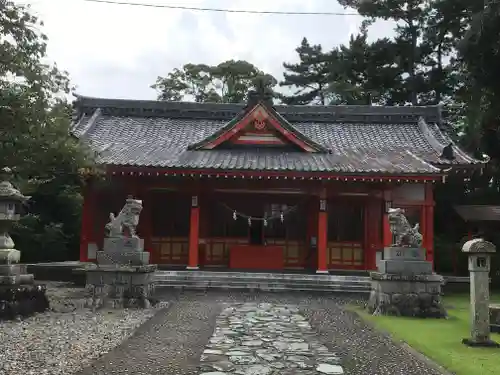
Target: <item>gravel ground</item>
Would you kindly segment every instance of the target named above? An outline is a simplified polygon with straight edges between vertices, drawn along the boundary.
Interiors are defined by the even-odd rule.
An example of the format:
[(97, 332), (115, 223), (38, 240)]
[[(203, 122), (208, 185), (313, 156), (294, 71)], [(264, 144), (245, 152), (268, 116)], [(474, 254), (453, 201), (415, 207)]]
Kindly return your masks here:
[(163, 313), (159, 313), (152, 319), (137, 330), (136, 334), (112, 352), (102, 357), (91, 366), (78, 373), (78, 375), (112, 375), (116, 374), (139, 375), (159, 374), (164, 375), (198, 374), (199, 359), (205, 346), (213, 332), (216, 318), (223, 308), (222, 303), (212, 303), (210, 295), (200, 294), (182, 294), (180, 298), (176, 292), (171, 294), (164, 294), (162, 299), (172, 301), (169, 308)]
[(226, 303), (237, 302), (267, 302), (281, 304), (296, 304), (309, 319), (313, 328), (317, 330), (319, 339), (331, 350), (339, 354), (342, 359), (346, 374), (353, 375), (442, 375), (421, 360), (390, 340), (390, 338), (375, 331), (359, 319), (355, 313), (347, 311), (342, 307), (346, 302), (361, 302), (347, 296), (314, 295), (299, 293), (280, 294), (270, 293), (250, 293), (215, 291), (204, 292), (178, 292), (170, 291), (162, 295), (162, 299), (171, 302), (169, 309), (157, 315), (137, 330), (136, 334), (114, 350), (100, 358), (91, 366), (78, 373), (80, 375), (114, 374), (147, 375), (157, 374), (168, 375), (185, 375), (196, 374), (202, 352), (214, 329), (215, 319)]
[(46, 283), (48, 289), (47, 293), (53, 310), (19, 321), (0, 322), (0, 375), (32, 374), (43, 375), (72, 374), (101, 356), (110, 351), (133, 333), (135, 329), (149, 319), (156, 313), (158, 309), (140, 310), (101, 310), (95, 313), (83, 307), (85, 299), (85, 293), (83, 289), (70, 287), (62, 283)]

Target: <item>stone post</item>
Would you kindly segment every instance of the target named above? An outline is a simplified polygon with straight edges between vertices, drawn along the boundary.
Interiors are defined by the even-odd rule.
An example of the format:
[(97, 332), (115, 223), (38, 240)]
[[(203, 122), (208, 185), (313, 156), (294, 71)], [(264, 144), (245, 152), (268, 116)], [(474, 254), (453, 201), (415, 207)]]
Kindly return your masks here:
[[(0, 308), (0, 319), (13, 319), (20, 315), (26, 316), (38, 312), (42, 312), (48, 308), (49, 304), (45, 294), (45, 287), (41, 285), (35, 285), (33, 275), (27, 273), (26, 265), (20, 264), (21, 252), (15, 249), (15, 244), (8, 232), (12, 224), (20, 219), (20, 215), (17, 211), (21, 205), (28, 199), (8, 181), (0, 181)], [(5, 167), (1, 172), (7, 174), (11, 170)]]
[(490, 339), (489, 304), (489, 285), (490, 255), (496, 252), (495, 245), (482, 239), (474, 239), (466, 242), (463, 246), (462, 251), (468, 254), (468, 268), (470, 272), (470, 288), (471, 320), (471, 337), (462, 340), (463, 344), (470, 346), (491, 347), (500, 347), (500, 345)]

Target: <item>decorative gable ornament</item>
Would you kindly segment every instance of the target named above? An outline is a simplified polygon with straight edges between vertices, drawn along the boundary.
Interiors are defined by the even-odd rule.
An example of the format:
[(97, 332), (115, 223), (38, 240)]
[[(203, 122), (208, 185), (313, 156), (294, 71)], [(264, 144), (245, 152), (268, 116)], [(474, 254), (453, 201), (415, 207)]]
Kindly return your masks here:
[(293, 145), (305, 152), (314, 153), (318, 152), (325, 153), (330, 152), (326, 148), (307, 137), (296, 129), (271, 106), (261, 99), (252, 107), (249, 106), (220, 130), (198, 143), (189, 146), (188, 150), (210, 150), (215, 149), (220, 145), (227, 142), (238, 144), (271, 145)]

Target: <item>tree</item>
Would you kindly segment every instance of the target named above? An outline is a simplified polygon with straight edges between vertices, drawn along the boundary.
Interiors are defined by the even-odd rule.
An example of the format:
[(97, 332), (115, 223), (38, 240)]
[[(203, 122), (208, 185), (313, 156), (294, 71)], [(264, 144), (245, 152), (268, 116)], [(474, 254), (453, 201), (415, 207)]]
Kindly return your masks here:
[(330, 51), (329, 73), (328, 78), (329, 90), (334, 97), (333, 103), (340, 104), (392, 104), (395, 100), (395, 94), (401, 86), (400, 77), (400, 69), (394, 62), (393, 53), (394, 43), (386, 38), (371, 43), (367, 42), (368, 34), (367, 25), (363, 24), (358, 35), (352, 35), (348, 45), (343, 45)]
[[(70, 108), (64, 96), (71, 91), (68, 76), (53, 65), (42, 62), (46, 59), (47, 37), (39, 32), (42, 23), (30, 13), (29, 8), (6, 1), (0, 1), (0, 168), (9, 167), (15, 171), (14, 182), (24, 193), (32, 196), (29, 211), (12, 233), (17, 242), (25, 260), (42, 259), (51, 255), (40, 251), (46, 250), (59, 253), (59, 258), (68, 257), (69, 252), (77, 249), (80, 204), (81, 200), (79, 192), (81, 182), (79, 170), (83, 167), (93, 165), (92, 159), (82, 145), (69, 135), (70, 115)], [(57, 246), (47, 245), (48, 238), (57, 239)]]
[(322, 45), (311, 45), (307, 38), (303, 38), (300, 46), (296, 48), (299, 59), (299, 63), (283, 63), (283, 67), (285, 68), (284, 79), (280, 84), (281, 87), (287, 87), (296, 91), (291, 95), (282, 95), (281, 100), (286, 104), (317, 104), (326, 105), (329, 101), (328, 94), (329, 74), (329, 70), (332, 58), (338, 57), (323, 52)]
[(419, 88), (422, 78), (419, 74), (418, 68), (421, 61), (421, 50), (418, 42), (422, 35), (422, 28), (428, 15), (429, 0), (408, 0), (404, 1), (384, 0), (339, 0), (340, 4), (346, 7), (350, 7), (356, 9), (360, 14), (373, 20), (375, 19), (392, 20), (397, 22), (395, 42), (397, 48), (395, 49), (401, 68), (409, 75), (405, 82), (406, 100), (414, 105), (418, 104), (418, 100)]
[(466, 68), (471, 82), (476, 88), (482, 97), (487, 101), (489, 122), (500, 122), (500, 110), (498, 110), (498, 101), (500, 97), (500, 71), (498, 68), (500, 61), (500, 41), (498, 37), (500, 30), (500, 5), (498, 1), (488, 1), (482, 10), (475, 13), (471, 20), (470, 27), (464, 36), (459, 46), (460, 60)]
[(158, 77), (156, 83), (152, 86), (158, 93), (158, 100), (177, 101), (191, 98), (197, 102), (207, 102), (240, 103), (245, 101), (248, 91), (254, 87), (258, 82), (263, 84), (271, 90), (276, 86), (277, 82), (273, 76), (265, 73), (249, 62), (241, 60), (227, 60), (215, 66), (211, 66), (204, 64), (185, 64), (182, 69), (175, 69), (165, 77)]

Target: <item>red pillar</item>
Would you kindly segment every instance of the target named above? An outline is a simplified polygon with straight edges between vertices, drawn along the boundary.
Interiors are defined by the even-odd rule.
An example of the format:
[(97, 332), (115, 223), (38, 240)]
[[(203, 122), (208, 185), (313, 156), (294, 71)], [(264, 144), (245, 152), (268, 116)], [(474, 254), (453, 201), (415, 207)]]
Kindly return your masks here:
[(93, 223), (92, 216), (94, 216), (94, 202), (95, 198), (90, 183), (87, 183), (84, 188), (83, 193), (83, 202), (81, 222), (80, 249), (80, 253), (79, 257), (81, 262), (88, 262), (88, 244), (93, 241)]
[[(317, 251), (317, 246), (318, 222), (317, 217), (318, 213), (317, 204), (317, 200), (314, 196), (307, 204), (308, 229), (307, 227), (308, 233), (307, 237), (308, 245), (308, 249), (313, 245), (312, 238), (314, 238), (316, 242), (314, 244)], [(303, 265), (304, 268), (316, 268), (317, 262), (317, 252), (314, 252), (314, 256), (312, 256), (308, 253), (306, 253), (304, 258)]]
[(428, 183), (425, 190), (425, 205), (423, 208), (423, 214), (424, 218), (423, 222), (425, 225), (423, 229), (424, 246), (426, 249), (426, 259), (434, 264), (434, 209), (433, 186)]
[(382, 207), (380, 199), (371, 198), (366, 204), (365, 208), (366, 212), (365, 217), (366, 217), (365, 224), (366, 228), (365, 233), (366, 236), (365, 241), (365, 268), (368, 270), (374, 270), (377, 268), (376, 263), (376, 255), (381, 246), (382, 222), (385, 218), (385, 216), (382, 212)]
[(389, 219), (388, 216), (388, 211), (392, 206), (392, 195), (390, 191), (385, 191), (384, 194), (383, 220), (382, 225), (383, 231), (382, 236), (383, 234), (383, 247), (389, 247), (392, 243), (393, 242), (392, 233), (390, 229)]
[(140, 189), (139, 196), (142, 201), (143, 207), (139, 223), (139, 235), (143, 238), (145, 251), (149, 252), (150, 256), (149, 261), (151, 263), (156, 263), (155, 258), (158, 254), (154, 254), (152, 246), (152, 224), (151, 220), (152, 212), (151, 208), (152, 206), (152, 201), (151, 196), (146, 189)]
[(200, 214), (198, 201), (199, 197), (197, 196), (192, 196), (191, 203), (190, 226), (189, 242), (188, 269), (194, 270), (199, 269), (199, 230)]
[(318, 222), (318, 231), (317, 246), (318, 258), (317, 273), (328, 273), (327, 247), (328, 234), (327, 215), (327, 200), (322, 198), (321, 198), (319, 203)]

